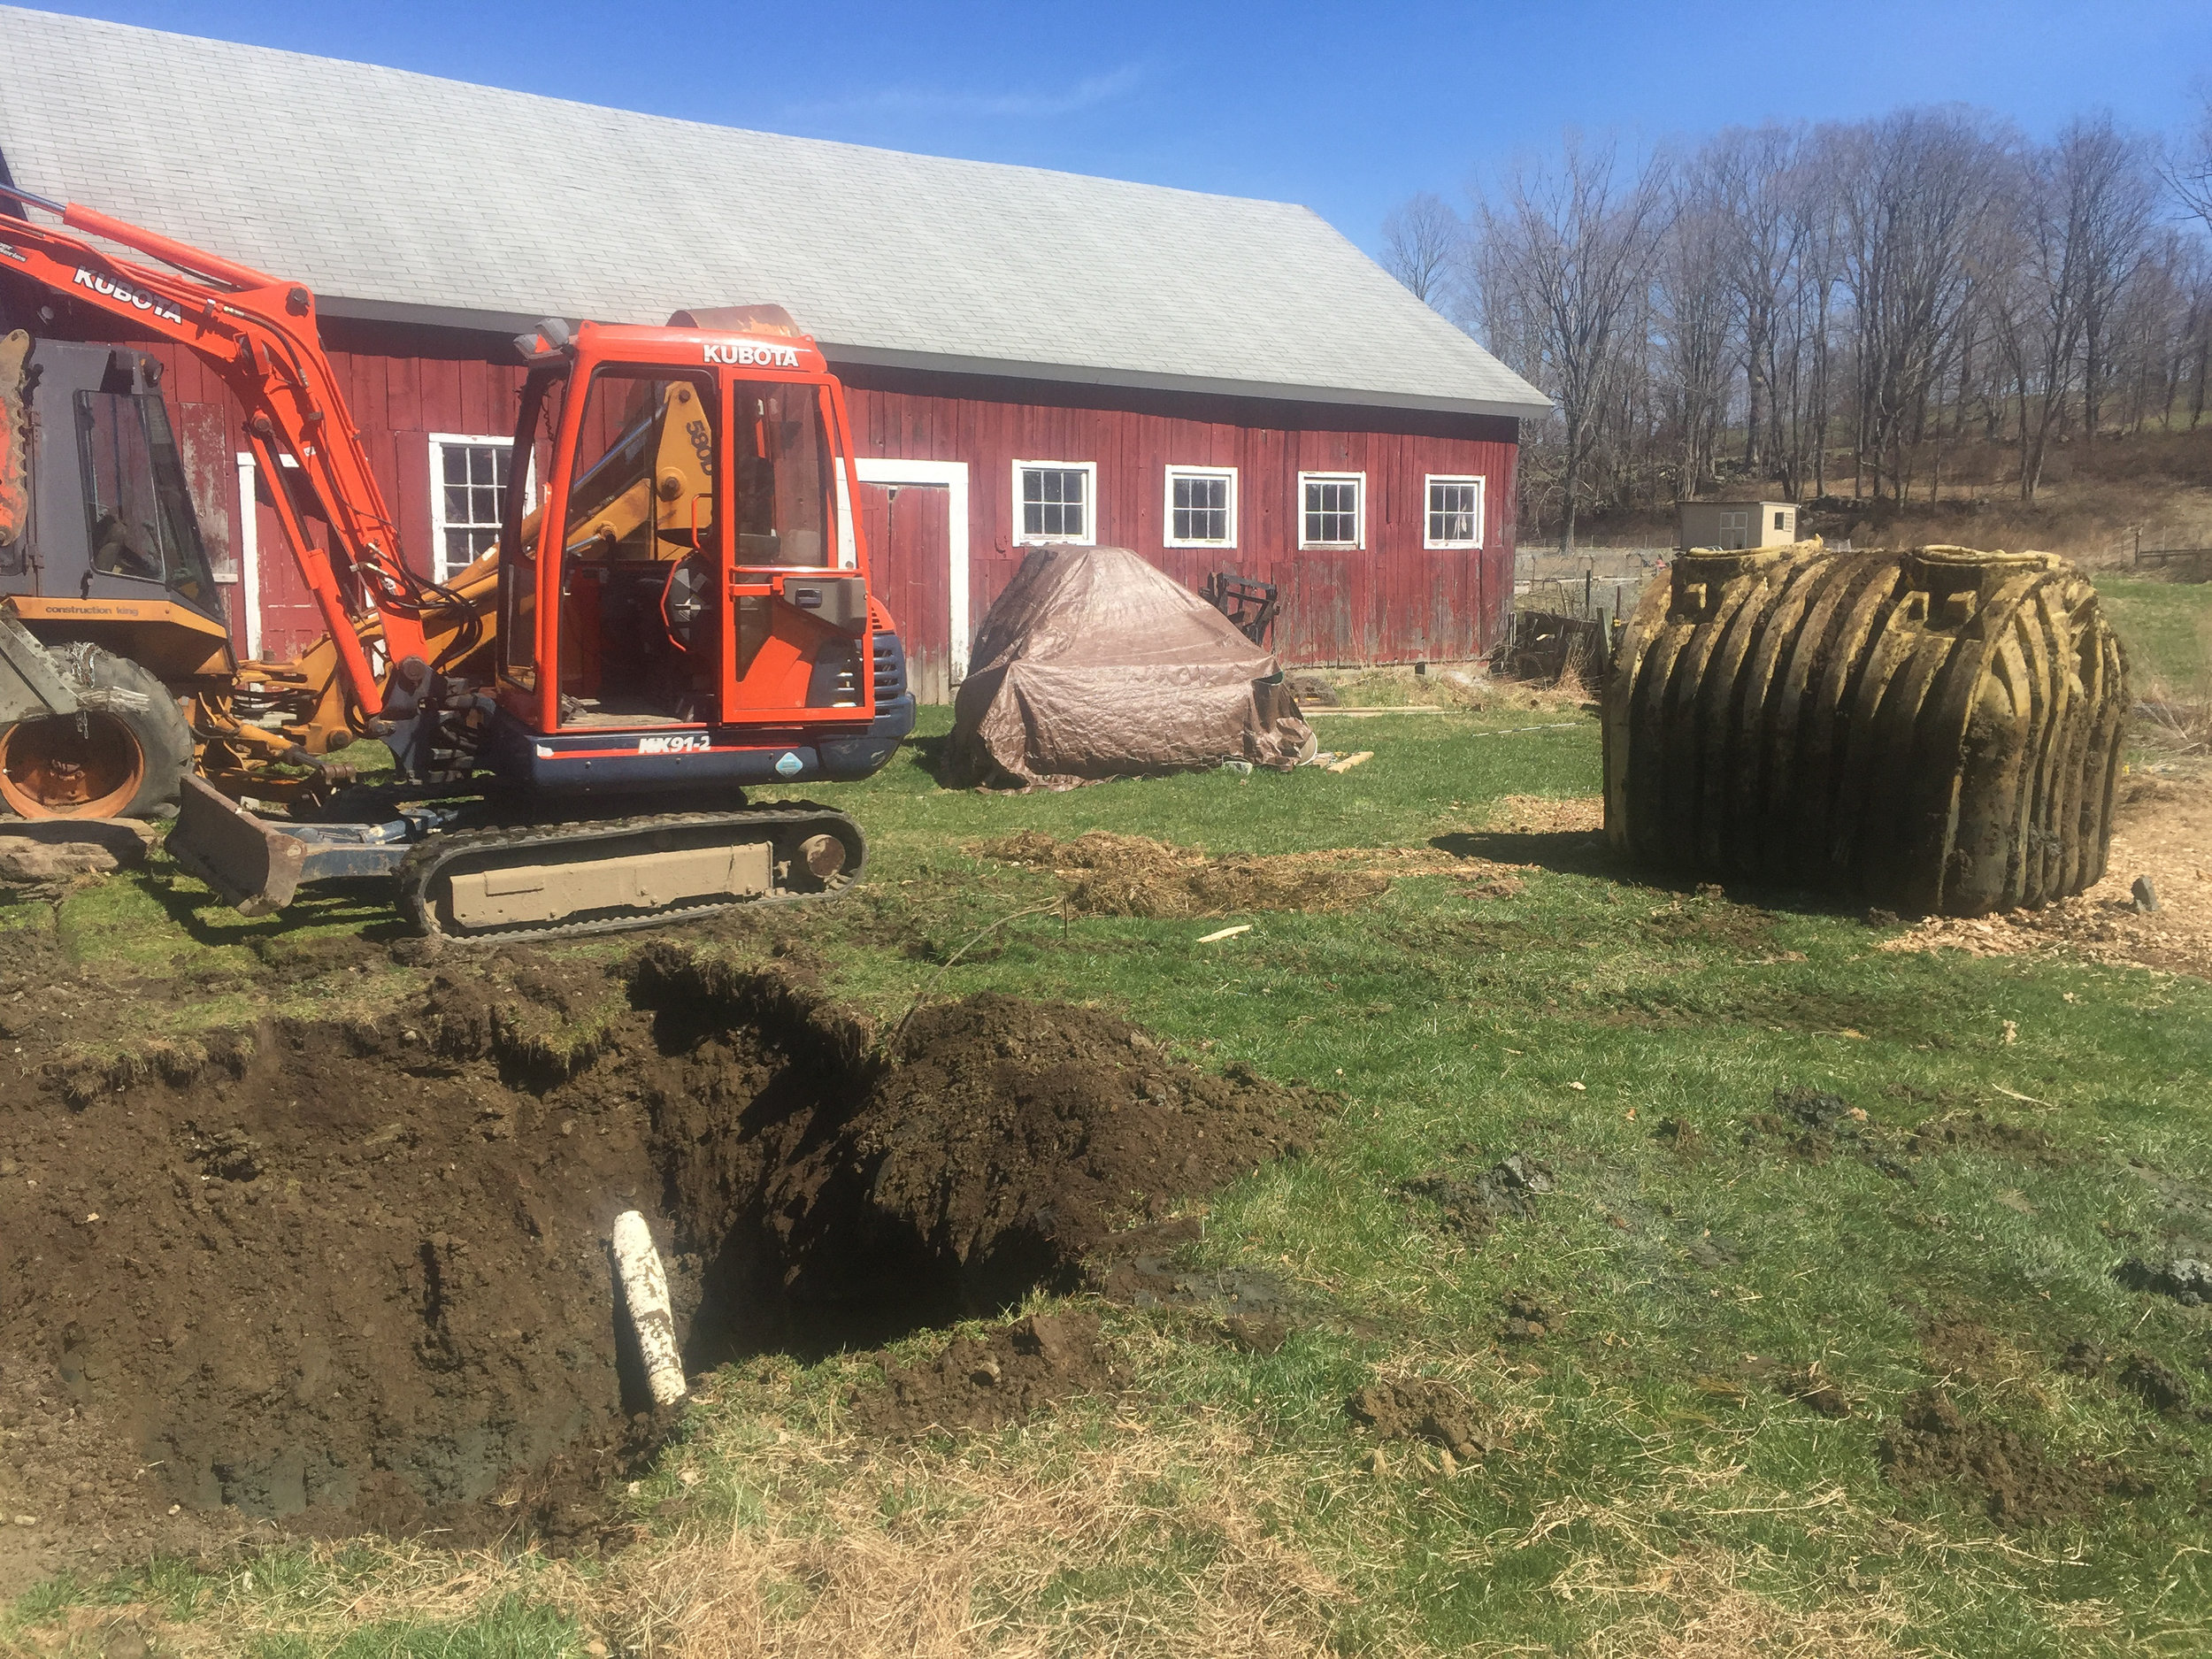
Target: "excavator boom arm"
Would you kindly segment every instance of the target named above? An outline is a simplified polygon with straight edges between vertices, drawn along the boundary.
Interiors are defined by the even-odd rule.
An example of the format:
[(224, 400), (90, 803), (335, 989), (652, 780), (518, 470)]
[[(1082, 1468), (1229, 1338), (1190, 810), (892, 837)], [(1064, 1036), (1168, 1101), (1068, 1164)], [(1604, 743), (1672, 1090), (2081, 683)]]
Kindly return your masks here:
[[(339, 672), (351, 703), (367, 714), (382, 702), (379, 679), (360, 641), (361, 610), (373, 610), (391, 662), (426, 657), (424, 612), (452, 601), (412, 572), (401, 556), (396, 530), (318, 333), (314, 296), (304, 288), (74, 204), (60, 204), (0, 185), (0, 269), (15, 269), (51, 289), (193, 350), (220, 377), (247, 411), (247, 433), (296, 562), (337, 652)], [(311, 539), (287, 474), (305, 484), (314, 511), (327, 520), (333, 546), (326, 553)], [(130, 247), (171, 269), (126, 261), (94, 245), (88, 236)], [(32, 206), (58, 215), (65, 229), (35, 223), (27, 215)]]

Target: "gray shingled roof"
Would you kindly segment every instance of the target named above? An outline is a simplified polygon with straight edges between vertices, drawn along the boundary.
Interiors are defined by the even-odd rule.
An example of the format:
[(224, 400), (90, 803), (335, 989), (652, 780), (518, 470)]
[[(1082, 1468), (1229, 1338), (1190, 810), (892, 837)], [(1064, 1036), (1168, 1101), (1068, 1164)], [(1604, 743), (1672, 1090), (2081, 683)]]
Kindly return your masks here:
[(837, 360), (1520, 416), (1543, 411), (1543, 396), (1416, 299), (1319, 217), (1302, 207), (1010, 165), (935, 157), (650, 116), (313, 57), (0, 5), (0, 153), (21, 188), (90, 205), (314, 288), (329, 313), (515, 328), (544, 314), (656, 324), (686, 305), (782, 303)]

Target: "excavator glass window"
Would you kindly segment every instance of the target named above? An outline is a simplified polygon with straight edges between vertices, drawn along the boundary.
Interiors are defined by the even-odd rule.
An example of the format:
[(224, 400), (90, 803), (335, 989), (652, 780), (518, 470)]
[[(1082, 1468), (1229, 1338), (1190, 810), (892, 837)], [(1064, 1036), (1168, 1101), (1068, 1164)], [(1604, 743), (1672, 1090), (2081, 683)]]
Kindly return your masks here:
[(560, 681), (566, 722), (692, 719), (713, 700), (718, 666), (723, 503), (716, 470), (724, 419), (720, 389), (711, 372), (687, 373), (662, 369), (606, 368), (594, 373), (578, 422), (563, 521), (559, 626)]
[[(511, 490), (503, 501), (499, 553), (499, 657), (502, 678), (526, 688), (535, 686), (538, 572), (535, 556), (544, 510), (525, 512), (522, 495)], [(568, 371), (562, 367), (534, 370), (525, 385), (515, 440), (517, 449), (526, 449), (526, 474), (549, 479), (568, 385)]]
[(162, 584), (187, 601), (204, 604), (212, 595), (211, 578), (185, 480), (181, 462), (160, 396), (79, 390), (75, 395), (75, 416), (93, 570), (100, 574)]
[(738, 565), (757, 567), (821, 567), (832, 562), (834, 476), (818, 388), (808, 385), (739, 380), (734, 387)]

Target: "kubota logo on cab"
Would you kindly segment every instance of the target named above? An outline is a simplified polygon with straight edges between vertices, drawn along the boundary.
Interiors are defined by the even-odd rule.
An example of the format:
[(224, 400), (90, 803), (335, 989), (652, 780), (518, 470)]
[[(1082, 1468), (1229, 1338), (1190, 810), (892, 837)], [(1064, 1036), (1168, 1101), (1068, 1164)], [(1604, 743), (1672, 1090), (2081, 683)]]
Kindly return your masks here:
[(795, 368), (800, 366), (795, 348), (745, 342), (708, 342), (703, 347), (704, 362), (733, 365)]

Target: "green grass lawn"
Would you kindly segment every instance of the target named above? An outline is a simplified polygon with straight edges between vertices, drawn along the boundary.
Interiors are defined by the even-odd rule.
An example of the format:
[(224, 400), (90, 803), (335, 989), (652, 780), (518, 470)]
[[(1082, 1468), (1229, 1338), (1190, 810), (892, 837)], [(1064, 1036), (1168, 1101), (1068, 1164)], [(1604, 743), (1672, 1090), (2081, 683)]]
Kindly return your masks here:
[(2099, 596), (2128, 647), (2138, 694), (2162, 685), (2172, 695), (2197, 699), (2212, 694), (2212, 584), (2177, 583), (2099, 572), (2094, 579)]
[[(2191, 1202), (2212, 1203), (2212, 987), (2194, 979), (2062, 963), (1893, 954), (1856, 914), (1786, 894), (1705, 895), (1639, 882), (1578, 833), (1498, 833), (1465, 845), (1532, 866), (1509, 896), (1476, 896), (1449, 877), (1410, 878), (1351, 913), (1240, 915), (1252, 932), (1201, 946), (1220, 922), (1010, 917), (1052, 899), (1050, 877), (979, 859), (964, 845), (1023, 827), (1142, 833), (1217, 853), (1402, 847), (1485, 833), (1503, 795), (1588, 796), (1599, 785), (1594, 720), (1500, 710), (1324, 723), (1324, 746), (1376, 751), (1350, 773), (1213, 774), (1010, 797), (941, 790), (928, 770), (947, 719), (931, 710), (922, 735), (878, 779), (828, 795), (869, 828), (872, 880), (849, 898), (722, 947), (742, 956), (796, 936), (851, 1000), (893, 1018), (916, 996), (998, 989), (1106, 1005), (1167, 1036), (1185, 1057), (1337, 1091), (1343, 1107), (1319, 1151), (1217, 1194), (1188, 1264), (1271, 1273), (1288, 1286), (1295, 1333), (1267, 1356), (1225, 1344), (1203, 1310), (1105, 1310), (1139, 1380), (1125, 1399), (1074, 1402), (1007, 1431), (900, 1450), (844, 1435), (834, 1409), (858, 1362), (764, 1362), (723, 1371), (634, 1503), (647, 1539), (603, 1564), (444, 1555), (423, 1544), (281, 1549), (37, 1591), (0, 1618), (0, 1644), (54, 1652), (127, 1607), (179, 1651), (424, 1655), (654, 1651), (687, 1630), (703, 1652), (1373, 1653), (2190, 1654), (2212, 1648), (2212, 1425), (2151, 1406), (2114, 1379), (2121, 1356), (2155, 1356), (2212, 1402), (2212, 1331), (2202, 1312), (2121, 1286), (2113, 1269)], [(53, 926), (95, 975), (180, 977), (191, 1002), (162, 1023), (230, 1022), (254, 1007), (397, 995), (414, 971), (322, 961), (318, 944), (363, 926), (368, 902), (253, 924), (212, 911), (188, 881), (116, 879), (17, 923)], [(1882, 1478), (1877, 1447), (1910, 1393), (1942, 1380), (1963, 1413), (2031, 1435), (2054, 1460), (2116, 1459), (2141, 1486), (2051, 1524), (2008, 1529), (1957, 1491), (1902, 1494)], [(1479, 1406), (1494, 1450), (1448, 1474), (1432, 1448), (1363, 1440), (1345, 1417), (1347, 1393), (1378, 1374), (1448, 1378)], [(1470, 1178), (1516, 1151), (1548, 1163), (1558, 1189), (1482, 1240), (1455, 1234), (1401, 1183), (1436, 1170)], [(1789, 1087), (1836, 1092), (1866, 1114), (1870, 1143), (1816, 1159), (1748, 1123)], [(2048, 1136), (2047, 1152), (1914, 1151), (1906, 1133), (1925, 1119), (1978, 1111)], [(2198, 590), (2110, 583), (2105, 591), (2149, 655), (2166, 597)], [(1852, 1407), (1834, 1418), (1793, 1397), (1789, 1374), (1816, 1364)], [(1509, 1292), (1554, 1313), (1541, 1340), (1502, 1340)], [(2083, 1341), (2110, 1350), (2116, 1368), (2078, 1376), (2062, 1362)]]

